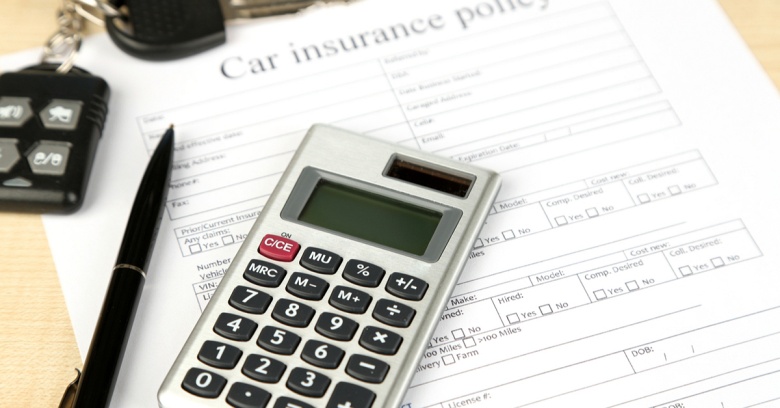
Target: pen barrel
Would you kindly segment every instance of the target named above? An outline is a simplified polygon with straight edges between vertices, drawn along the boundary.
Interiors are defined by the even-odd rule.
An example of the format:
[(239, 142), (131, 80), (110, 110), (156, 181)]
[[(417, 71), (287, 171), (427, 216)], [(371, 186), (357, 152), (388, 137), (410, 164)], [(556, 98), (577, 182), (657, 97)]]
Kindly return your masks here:
[(124, 352), (145, 280), (145, 276), (141, 270), (130, 267), (117, 266), (113, 272), (93, 336), (74, 403), (73, 408), (90, 408), (105, 407), (109, 404)]

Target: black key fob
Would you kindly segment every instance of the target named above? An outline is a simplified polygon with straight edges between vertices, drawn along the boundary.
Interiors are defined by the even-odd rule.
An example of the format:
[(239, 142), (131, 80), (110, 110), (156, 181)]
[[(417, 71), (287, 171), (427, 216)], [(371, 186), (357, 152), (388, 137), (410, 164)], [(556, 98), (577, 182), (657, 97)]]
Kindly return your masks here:
[(55, 73), (57, 65), (43, 64), (0, 75), (0, 210), (5, 211), (43, 213), (69, 213), (78, 209), (82, 204), (98, 141), (101, 136), (107, 113), (110, 89), (104, 80), (74, 66), (68, 74)]

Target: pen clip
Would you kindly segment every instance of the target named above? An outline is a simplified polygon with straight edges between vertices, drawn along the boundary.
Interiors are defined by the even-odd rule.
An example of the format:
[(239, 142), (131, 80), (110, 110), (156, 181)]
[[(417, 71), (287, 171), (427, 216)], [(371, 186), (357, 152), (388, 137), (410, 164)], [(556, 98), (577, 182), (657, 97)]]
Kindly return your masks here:
[(59, 405), (59, 408), (70, 408), (73, 406), (81, 377), (81, 370), (75, 369), (77, 373), (76, 377), (66, 388)]

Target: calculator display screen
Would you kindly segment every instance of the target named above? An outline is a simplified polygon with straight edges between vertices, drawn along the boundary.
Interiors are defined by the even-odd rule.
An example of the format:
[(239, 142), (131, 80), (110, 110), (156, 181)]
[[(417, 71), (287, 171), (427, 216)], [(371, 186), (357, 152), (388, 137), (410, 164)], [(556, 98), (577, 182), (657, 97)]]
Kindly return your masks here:
[(298, 218), (300, 221), (385, 246), (417, 255), (424, 254), (442, 218), (442, 213), (429, 209), (323, 179), (316, 185)]

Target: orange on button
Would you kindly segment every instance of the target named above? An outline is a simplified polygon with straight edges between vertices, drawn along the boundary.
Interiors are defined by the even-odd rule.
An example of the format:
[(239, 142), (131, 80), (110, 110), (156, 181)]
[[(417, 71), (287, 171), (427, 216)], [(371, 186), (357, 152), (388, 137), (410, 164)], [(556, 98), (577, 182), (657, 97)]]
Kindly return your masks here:
[(268, 258), (279, 261), (288, 262), (293, 260), (300, 248), (300, 244), (292, 240), (279, 236), (271, 234), (266, 234), (262, 239), (257, 251), (262, 255)]

